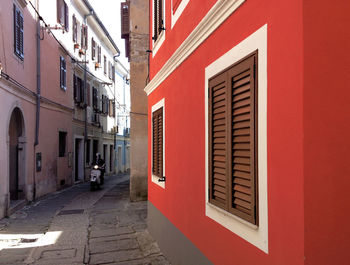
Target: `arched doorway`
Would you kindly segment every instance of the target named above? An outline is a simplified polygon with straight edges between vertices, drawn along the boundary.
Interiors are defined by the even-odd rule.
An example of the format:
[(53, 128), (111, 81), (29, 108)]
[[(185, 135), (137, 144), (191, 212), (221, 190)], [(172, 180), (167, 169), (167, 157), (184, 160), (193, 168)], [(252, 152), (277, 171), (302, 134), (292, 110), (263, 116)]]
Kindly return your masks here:
[(25, 162), (24, 155), (24, 146), (25, 140), (24, 133), (24, 122), (22, 112), (17, 106), (13, 111), (11, 115), (9, 127), (9, 184), (10, 200), (21, 200), (25, 198), (24, 191), (25, 180), (24, 175), (24, 166)]

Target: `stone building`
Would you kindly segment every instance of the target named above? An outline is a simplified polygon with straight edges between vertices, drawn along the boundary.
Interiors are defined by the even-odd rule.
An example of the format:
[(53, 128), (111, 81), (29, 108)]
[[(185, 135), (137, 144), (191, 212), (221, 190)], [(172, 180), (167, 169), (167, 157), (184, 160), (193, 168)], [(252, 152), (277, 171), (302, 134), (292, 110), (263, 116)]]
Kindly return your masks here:
[(147, 199), (147, 121), (147, 98), (143, 90), (146, 84), (148, 77), (148, 55), (147, 51), (149, 46), (149, 1), (145, 0), (132, 0), (122, 3), (121, 8), (122, 30), (122, 37), (125, 38), (126, 45), (126, 53), (130, 62), (130, 87), (131, 101), (130, 124), (130, 165), (131, 169), (130, 174), (130, 199), (133, 201), (143, 200)]

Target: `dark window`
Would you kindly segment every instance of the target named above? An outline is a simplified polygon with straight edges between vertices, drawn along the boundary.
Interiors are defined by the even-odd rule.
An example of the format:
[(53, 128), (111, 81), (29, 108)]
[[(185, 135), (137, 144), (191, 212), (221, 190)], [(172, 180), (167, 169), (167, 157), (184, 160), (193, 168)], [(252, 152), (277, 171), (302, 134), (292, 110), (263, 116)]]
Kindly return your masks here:
[(64, 0), (57, 0), (57, 22), (64, 27), (67, 32), (69, 29), (69, 11), (68, 6), (65, 2)]
[(153, 40), (156, 41), (163, 30), (165, 30), (164, 25), (163, 5), (163, 1), (165, 0), (153, 0), (154, 4), (153, 7), (153, 19), (154, 17), (153, 26), (154, 26), (153, 33)]
[(66, 63), (65, 59), (61, 56), (60, 57), (60, 85), (61, 89), (66, 90)]
[(152, 138), (153, 142), (152, 157), (152, 171), (153, 175), (154, 175), (161, 178), (163, 177), (163, 107), (152, 113), (152, 120)]
[(86, 164), (89, 164), (90, 162), (90, 150), (91, 140), (89, 139), (87, 139), (86, 144)]
[(75, 75), (73, 76), (74, 82), (74, 99), (76, 103), (83, 103), (85, 102), (84, 97), (84, 85), (83, 80), (79, 77)]
[(25, 58), (24, 57), (24, 24), (23, 15), (19, 8), (15, 5), (13, 7), (14, 15), (13, 13), (14, 19), (14, 53), (21, 59)]
[(98, 111), (99, 107), (98, 106), (98, 91), (97, 89), (93, 87), (93, 109), (96, 111)]
[(258, 225), (257, 203), (257, 84), (256, 73), (257, 51), (218, 75), (209, 80), (209, 108), (208, 112), (209, 116), (209, 202), (215, 205), (254, 224)]
[(61, 132), (60, 130), (59, 135), (59, 157), (64, 157), (66, 152), (66, 143), (67, 133), (65, 132)]

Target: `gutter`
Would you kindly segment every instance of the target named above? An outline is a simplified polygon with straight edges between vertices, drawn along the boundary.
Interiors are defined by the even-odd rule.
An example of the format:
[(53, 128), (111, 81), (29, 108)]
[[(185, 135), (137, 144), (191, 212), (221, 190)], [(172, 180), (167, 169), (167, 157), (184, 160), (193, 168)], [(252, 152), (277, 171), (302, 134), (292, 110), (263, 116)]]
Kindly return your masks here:
[(112, 38), (102, 22), (97, 15), (95, 11), (92, 7), (88, 0), (82, 0), (82, 1), (89, 10), (89, 12), (95, 19), (99, 25), (102, 29), (105, 34), (110, 42), (117, 52), (118, 56), (120, 55), (120, 51), (117, 46), (113, 39)]

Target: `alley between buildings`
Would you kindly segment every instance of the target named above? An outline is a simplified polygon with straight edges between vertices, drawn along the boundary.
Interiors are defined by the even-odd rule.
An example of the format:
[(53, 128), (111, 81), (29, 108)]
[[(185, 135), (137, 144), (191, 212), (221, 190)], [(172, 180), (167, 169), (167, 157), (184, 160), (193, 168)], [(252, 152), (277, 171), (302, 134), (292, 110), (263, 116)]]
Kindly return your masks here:
[(148, 234), (146, 221), (147, 215), (147, 202), (129, 202), (129, 175), (119, 175), (106, 178), (106, 182), (103, 189), (91, 193), (88, 183), (83, 183), (49, 195), (16, 212), (8, 218), (0, 220), (0, 265), (21, 265), (25, 264), (42, 265), (55, 265), (109, 264), (129, 265), (148, 264), (157, 264), (161, 265), (169, 263), (160, 251), (157, 244), (152, 237)]

